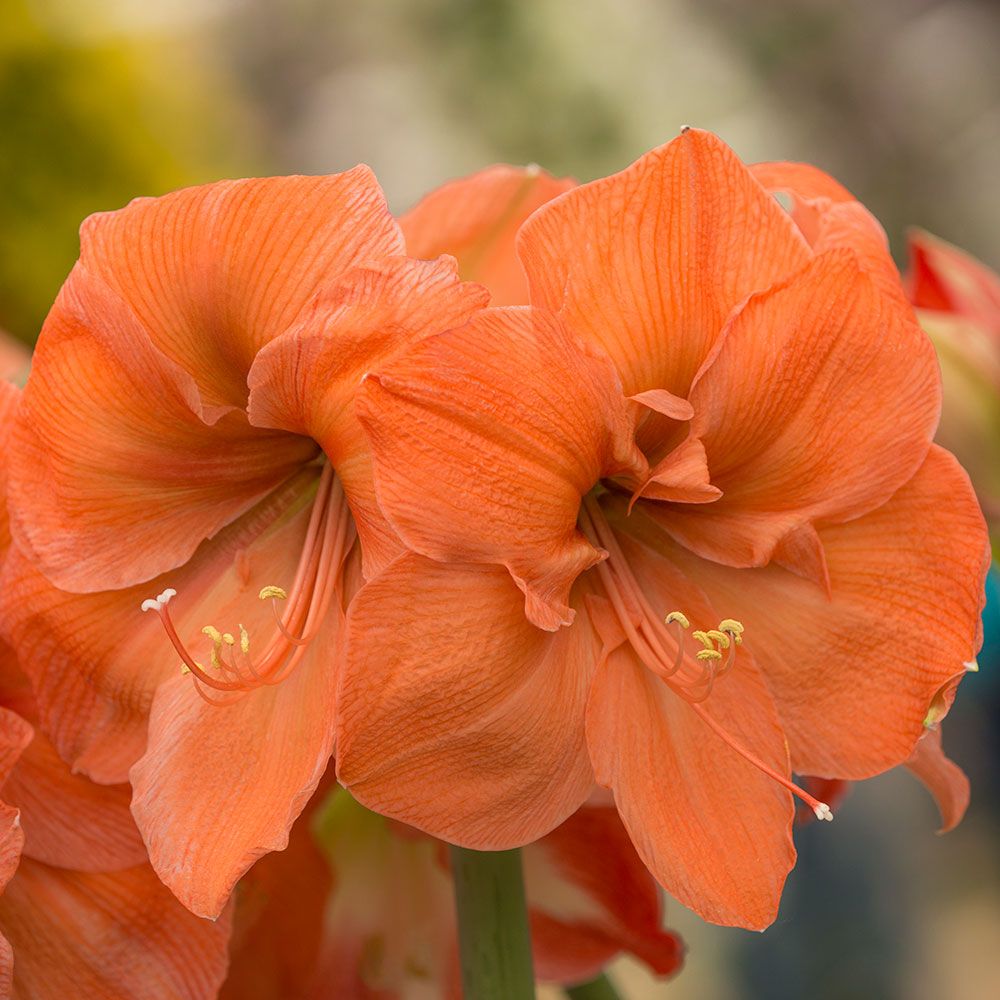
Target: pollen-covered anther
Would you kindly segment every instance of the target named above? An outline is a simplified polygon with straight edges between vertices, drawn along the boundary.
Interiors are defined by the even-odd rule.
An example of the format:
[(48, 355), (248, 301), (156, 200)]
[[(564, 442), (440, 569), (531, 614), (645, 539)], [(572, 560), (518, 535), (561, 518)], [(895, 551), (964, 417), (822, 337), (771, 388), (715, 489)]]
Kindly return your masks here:
[(706, 648), (701, 650), (700, 650), (695, 654), (697, 659), (702, 661), (709, 660), (721, 660), (722, 654), (718, 650)]
[(664, 619), (665, 624), (670, 625), (676, 623), (680, 625), (683, 629), (689, 628), (690, 623), (687, 617), (680, 611), (673, 611), (666, 615)]
[(260, 600), (276, 599), (279, 600), (286, 600), (288, 596), (287, 591), (279, 586), (269, 585), (261, 589), (258, 596)]

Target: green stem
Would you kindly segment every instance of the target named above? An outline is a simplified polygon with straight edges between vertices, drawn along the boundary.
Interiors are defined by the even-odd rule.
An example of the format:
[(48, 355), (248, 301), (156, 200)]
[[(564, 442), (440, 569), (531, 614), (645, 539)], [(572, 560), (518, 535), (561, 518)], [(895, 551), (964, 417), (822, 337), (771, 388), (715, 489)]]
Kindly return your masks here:
[(520, 851), (482, 852), (452, 846), (450, 852), (457, 911), (464, 1000), (533, 1000), (535, 995), (530, 935), (525, 900)]
[(617, 991), (604, 973), (589, 982), (566, 988), (565, 991), (570, 1000), (621, 1000)]

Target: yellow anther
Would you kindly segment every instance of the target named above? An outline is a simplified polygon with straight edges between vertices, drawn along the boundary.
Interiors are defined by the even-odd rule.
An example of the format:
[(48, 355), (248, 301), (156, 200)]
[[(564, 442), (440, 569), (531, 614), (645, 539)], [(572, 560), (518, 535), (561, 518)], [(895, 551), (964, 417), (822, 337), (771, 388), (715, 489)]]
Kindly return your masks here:
[(191, 673), (190, 669), (187, 665), (182, 663), (180, 666), (180, 673), (183, 675), (189, 674)]
[(696, 658), (700, 660), (719, 660), (722, 658), (722, 654), (717, 650), (713, 648), (711, 649), (706, 648), (698, 651), (696, 654)]
[(283, 600), (287, 600), (287, 593), (283, 588), (273, 585), (269, 585), (261, 589), (258, 596), (262, 600), (274, 599)]
[(221, 644), (223, 636), (213, 625), (207, 625), (201, 630), (204, 635), (209, 637), (214, 644)]
[(709, 633), (702, 630), (697, 630), (691, 633), (693, 638), (697, 639), (708, 651), (714, 649), (714, 645)]
[(729, 634), (716, 629), (714, 629), (705, 631), (705, 634), (723, 649), (728, 649), (730, 646), (730, 639)]
[(719, 631), (729, 634), (737, 645), (742, 644), (742, 635), (745, 629), (742, 623), (733, 619), (724, 619), (719, 623), (718, 628)]
[(224, 633), (221, 638), (223, 642), (230, 646), (235, 645), (235, 639), (231, 633)]
[(664, 620), (667, 625), (675, 623), (679, 623), (683, 629), (687, 629), (690, 624), (688, 619), (681, 611), (673, 611), (666, 616)]
[(240, 635), (240, 645), (241, 651), (245, 654), (249, 653), (250, 642), (248, 633), (245, 627), (239, 623), (238, 628)]

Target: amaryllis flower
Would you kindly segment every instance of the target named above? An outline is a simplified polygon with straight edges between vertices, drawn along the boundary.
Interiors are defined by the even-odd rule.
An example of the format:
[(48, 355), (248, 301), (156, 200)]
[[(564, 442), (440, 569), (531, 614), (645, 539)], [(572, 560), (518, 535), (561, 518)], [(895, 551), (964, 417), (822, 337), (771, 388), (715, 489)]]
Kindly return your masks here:
[(1000, 524), (1000, 276), (956, 247), (926, 233), (915, 230), (909, 237), (911, 261), (906, 286), (922, 325), (935, 345), (941, 365), (944, 395), (941, 421), (936, 440), (954, 452), (968, 470), (994, 535)]
[[(231, 970), (221, 996), (234, 1000), (294, 996), (309, 1000), (407, 1000), (461, 997), (453, 889), (444, 845), (416, 831), (367, 811), (341, 789), (317, 796), (296, 825), (289, 849), (260, 862), (237, 887)], [(683, 962), (680, 939), (662, 928), (662, 908), (655, 884), (636, 855), (612, 806), (587, 805), (544, 839), (524, 849), (523, 857), (536, 977), (545, 982), (572, 984), (591, 979), (624, 949), (662, 977), (675, 973)]]
[(361, 167), (339, 175), (225, 182), (134, 202), (123, 210), (91, 217), (82, 227), (81, 256), (44, 324), (11, 446), (10, 492), (16, 545), (3, 577), (2, 625), (38, 691), (42, 721), (60, 753), (79, 771), (102, 783), (132, 781), (133, 811), (159, 877), (197, 914), (216, 917), (238, 877), (263, 853), (285, 847), (289, 828), (322, 776), (332, 751), (342, 612), (362, 574), (373, 574), (398, 552), (398, 543), (375, 506), (365, 439), (353, 413), (353, 392), (364, 372), (422, 336), (463, 323), (487, 301), (484, 288), (458, 281), (454, 260), (418, 261), (402, 256), (404, 239), (371, 172)]
[[(129, 811), (130, 790), (127, 785), (98, 785), (72, 772), (35, 724), (37, 712), (31, 689), (8, 646), (0, 642), (0, 997), (62, 1000), (67, 997), (149, 1000), (206, 1000), (215, 996), (226, 972), (230, 914), (213, 923), (192, 916), (163, 886), (148, 863), (145, 849)], [(0, 476), (5, 466), (5, 441), (18, 391), (0, 381)], [(0, 562), (7, 553), (6, 508), (0, 488)]]
[(790, 773), (859, 780), (901, 763), (913, 753), (936, 695), (961, 675), (977, 650), (985, 557), (985, 529), (967, 478), (949, 454), (931, 445), (940, 400), (935, 354), (907, 306), (877, 224), (845, 191), (841, 203), (806, 191), (790, 217), (764, 184), (724, 144), (704, 132), (689, 130), (617, 175), (566, 192), (532, 214), (518, 236), (533, 308), (487, 309), (461, 329), (430, 338), (367, 378), (356, 404), (373, 446), (378, 501), (411, 552), (398, 558), (354, 600), (338, 718), (338, 775), (362, 803), (446, 839), (484, 850), (532, 842), (575, 811), (596, 782), (609, 788), (640, 856), (666, 889), (711, 920), (757, 928), (771, 922), (793, 857), (793, 792), (826, 819), (828, 807), (791, 783)]

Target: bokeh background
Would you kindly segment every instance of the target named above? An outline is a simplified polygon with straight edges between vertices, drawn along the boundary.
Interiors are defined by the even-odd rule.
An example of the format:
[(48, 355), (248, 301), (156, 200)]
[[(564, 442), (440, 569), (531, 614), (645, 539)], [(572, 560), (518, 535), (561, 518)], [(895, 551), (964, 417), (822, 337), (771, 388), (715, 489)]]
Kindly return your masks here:
[[(394, 209), (403, 210), (438, 182), (496, 161), (533, 162), (583, 180), (616, 170), (690, 123), (718, 132), (746, 159), (801, 159), (820, 164), (850, 187), (882, 220), (902, 264), (906, 227), (923, 226), (998, 267), (1000, 253), (1000, 4), (986, 0), (352, 0), (0, 0), (0, 327), (30, 343), (77, 253), (77, 226), (92, 211), (119, 207), (133, 197), (233, 175), (334, 172), (364, 161), (376, 169)], [(612, 974), (629, 997), (683, 1000), (844, 1000), (990, 1000), (1000, 994), (1000, 642), (994, 603), (987, 611), (987, 646), (946, 725), (946, 749), (973, 777), (973, 804), (961, 828), (937, 838), (934, 805), (913, 779), (897, 772), (854, 788), (833, 825), (805, 827), (798, 837), (801, 855), (776, 926), (762, 935), (709, 927), (673, 904), (669, 916), (690, 943), (688, 968), (673, 984), (655, 984), (636, 967), (621, 963)], [(894, 623), (886, 620), (884, 640), (891, 647)], [(881, 668), (874, 641), (871, 670)]]

